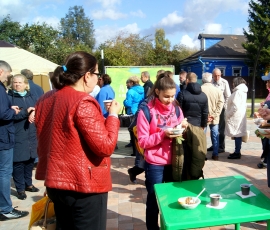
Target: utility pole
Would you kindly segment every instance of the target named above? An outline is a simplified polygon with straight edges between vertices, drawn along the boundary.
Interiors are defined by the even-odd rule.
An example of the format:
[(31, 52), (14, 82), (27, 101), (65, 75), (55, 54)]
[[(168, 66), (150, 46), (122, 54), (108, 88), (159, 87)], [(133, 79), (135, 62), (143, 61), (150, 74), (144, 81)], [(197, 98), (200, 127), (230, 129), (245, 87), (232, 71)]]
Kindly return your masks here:
[(103, 50), (101, 50), (101, 54), (102, 64), (102, 72), (101, 70), (102, 74), (105, 74), (104, 59), (104, 55)]

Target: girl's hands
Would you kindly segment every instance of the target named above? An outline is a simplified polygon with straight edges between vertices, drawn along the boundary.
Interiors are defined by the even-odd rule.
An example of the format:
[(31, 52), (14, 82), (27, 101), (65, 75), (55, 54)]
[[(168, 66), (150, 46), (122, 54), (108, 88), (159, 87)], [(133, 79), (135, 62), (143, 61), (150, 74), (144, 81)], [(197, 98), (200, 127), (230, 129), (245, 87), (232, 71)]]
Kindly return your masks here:
[(187, 118), (184, 118), (181, 123), (182, 127), (183, 128), (187, 128), (188, 126)]
[(173, 132), (168, 129), (167, 129), (163, 132), (165, 132), (166, 137), (171, 138), (181, 137), (183, 135), (181, 134), (173, 134)]

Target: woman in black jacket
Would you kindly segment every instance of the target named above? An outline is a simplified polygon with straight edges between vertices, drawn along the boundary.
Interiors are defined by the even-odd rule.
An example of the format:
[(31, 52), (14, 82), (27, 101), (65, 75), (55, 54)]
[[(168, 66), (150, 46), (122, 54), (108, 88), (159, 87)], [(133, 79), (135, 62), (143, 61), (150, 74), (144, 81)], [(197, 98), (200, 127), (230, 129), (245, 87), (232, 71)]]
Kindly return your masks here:
[(30, 89), (29, 84), (27, 79), (24, 75), (18, 74), (12, 77), (11, 84), (11, 88), (8, 92), (8, 96), (10, 100), (12, 105), (16, 105), (20, 108), (20, 112), (14, 117), (15, 135), (15, 143), (13, 157), (13, 178), (18, 194), (18, 198), (22, 200), (26, 199), (25, 191), (34, 192), (40, 191), (32, 184), (32, 172), (34, 164), (34, 161), (37, 156), (37, 145), (36, 128), (34, 123), (35, 107), (34, 107), (37, 100), (35, 96), (30, 94)]

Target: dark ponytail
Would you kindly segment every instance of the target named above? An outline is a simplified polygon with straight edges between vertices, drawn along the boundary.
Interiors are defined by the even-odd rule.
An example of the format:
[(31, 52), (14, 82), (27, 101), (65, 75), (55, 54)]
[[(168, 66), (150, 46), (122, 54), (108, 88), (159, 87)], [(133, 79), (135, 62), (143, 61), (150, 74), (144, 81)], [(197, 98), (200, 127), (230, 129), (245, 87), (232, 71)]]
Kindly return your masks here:
[(72, 85), (78, 81), (86, 72), (95, 73), (97, 61), (95, 57), (88, 53), (83, 51), (79, 51), (69, 55), (65, 61), (65, 64), (62, 66), (58, 66), (55, 70), (53, 74), (50, 79), (54, 87), (54, 88), (59, 89), (63, 88), (63, 87), (68, 85)]
[(163, 73), (159, 74), (156, 81), (153, 86), (150, 94), (149, 97), (158, 97), (155, 92), (155, 89), (158, 89), (160, 91), (164, 91), (166, 90), (175, 88), (176, 90), (176, 85), (174, 81), (170, 76), (172, 73), (170, 71), (166, 71)]

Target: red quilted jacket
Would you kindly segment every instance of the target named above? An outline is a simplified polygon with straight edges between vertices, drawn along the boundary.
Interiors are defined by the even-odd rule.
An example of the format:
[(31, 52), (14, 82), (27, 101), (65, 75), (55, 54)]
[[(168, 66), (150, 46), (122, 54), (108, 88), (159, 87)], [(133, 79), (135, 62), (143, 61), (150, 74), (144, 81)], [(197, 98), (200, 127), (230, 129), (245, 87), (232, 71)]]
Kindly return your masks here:
[(94, 98), (83, 92), (76, 91), (72, 88), (67, 86), (60, 90), (54, 90), (47, 93), (36, 103), (36, 117), (35, 122), (37, 127), (38, 143), (38, 151), (39, 161), (36, 173), (36, 179), (41, 180), (45, 180), (45, 186), (52, 188), (74, 191), (84, 193), (102, 193), (111, 190), (112, 186), (110, 171), (111, 162), (110, 157), (114, 150), (118, 138), (119, 122), (118, 118), (111, 116), (104, 120), (99, 104)]

